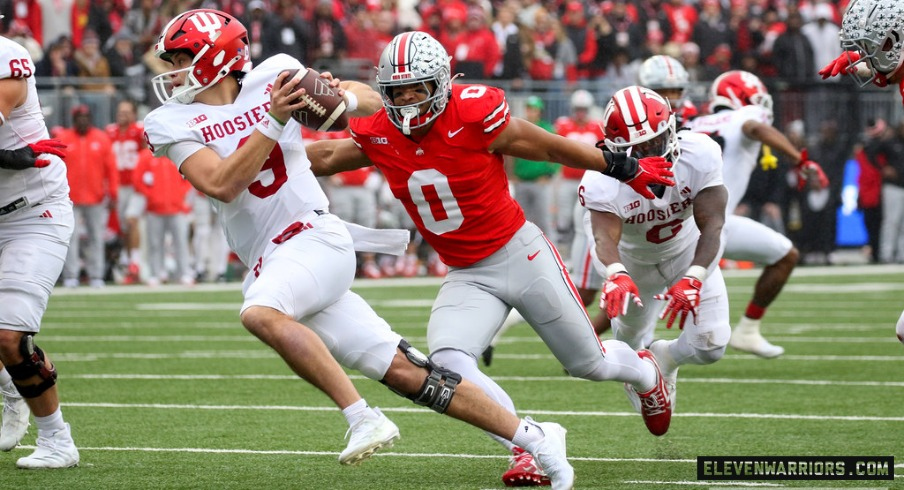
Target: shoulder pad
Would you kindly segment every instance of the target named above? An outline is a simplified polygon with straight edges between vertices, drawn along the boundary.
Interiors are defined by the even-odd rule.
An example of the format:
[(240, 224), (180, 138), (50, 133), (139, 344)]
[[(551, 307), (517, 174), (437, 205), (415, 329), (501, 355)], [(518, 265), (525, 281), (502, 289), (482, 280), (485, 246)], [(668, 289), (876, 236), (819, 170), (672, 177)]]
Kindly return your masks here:
[(17, 43), (5, 38), (0, 38), (0, 79), (13, 78), (28, 78), (34, 76), (35, 70), (34, 62), (26, 49)]
[(453, 85), (452, 97), (454, 105), (457, 109), (460, 118), (464, 123), (484, 122), (486, 127), (498, 121), (498, 116), (508, 117), (509, 110), (504, 93), (501, 89), (483, 85)]

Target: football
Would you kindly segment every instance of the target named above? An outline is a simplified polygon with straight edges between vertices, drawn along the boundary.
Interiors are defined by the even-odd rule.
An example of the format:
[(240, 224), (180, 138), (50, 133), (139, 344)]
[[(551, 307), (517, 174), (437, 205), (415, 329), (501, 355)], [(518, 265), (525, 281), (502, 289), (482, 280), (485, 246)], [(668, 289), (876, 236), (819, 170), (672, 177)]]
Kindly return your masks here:
[(320, 77), (320, 73), (308, 67), (306, 70), (291, 69), (285, 71), (289, 73), (286, 82), (297, 77), (299, 81), (295, 87), (296, 91), (303, 88), (306, 92), (299, 97), (308, 103), (304, 108), (292, 112), (292, 117), (303, 126), (319, 131), (340, 131), (346, 129), (348, 125), (348, 116), (346, 112), (347, 104), (346, 99), (339, 95), (338, 90), (330, 86), (328, 81)]

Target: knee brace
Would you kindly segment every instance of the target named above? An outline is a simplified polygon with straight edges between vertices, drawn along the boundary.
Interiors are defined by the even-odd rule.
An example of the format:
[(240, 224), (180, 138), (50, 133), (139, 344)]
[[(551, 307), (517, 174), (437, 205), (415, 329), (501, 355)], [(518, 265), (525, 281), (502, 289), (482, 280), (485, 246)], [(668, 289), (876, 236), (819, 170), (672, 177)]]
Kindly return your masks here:
[[(6, 367), (19, 393), (25, 398), (36, 398), (56, 384), (57, 372), (52, 365), (48, 366), (44, 353), (39, 347), (34, 344), (34, 334), (26, 334), (21, 339), (19, 348), (24, 361), (18, 364)], [(37, 384), (25, 385), (21, 382), (36, 376), (42, 380)]]
[(417, 393), (410, 395), (401, 392), (388, 385), (391, 391), (412, 401), (417, 405), (428, 407), (441, 414), (446, 412), (455, 392), (457, 385), (461, 382), (462, 378), (459, 374), (434, 364), (428, 357), (410, 345), (406, 340), (402, 339), (399, 344), (399, 348), (404, 352), (409, 362), (419, 367), (425, 367), (430, 372)]

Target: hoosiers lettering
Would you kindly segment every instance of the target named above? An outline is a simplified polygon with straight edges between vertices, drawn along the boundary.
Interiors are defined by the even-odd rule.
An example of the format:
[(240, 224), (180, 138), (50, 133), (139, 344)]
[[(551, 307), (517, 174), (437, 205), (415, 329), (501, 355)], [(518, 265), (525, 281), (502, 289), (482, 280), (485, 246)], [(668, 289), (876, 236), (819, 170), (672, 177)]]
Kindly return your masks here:
[(653, 209), (635, 214), (628, 217), (624, 220), (624, 224), (641, 224), (654, 221), (663, 221), (667, 220), (674, 215), (682, 212), (692, 205), (692, 201), (689, 197), (678, 203), (670, 203), (668, 207), (664, 209)]
[(214, 122), (200, 128), (205, 144), (210, 143), (220, 138), (239, 133), (243, 133), (250, 129), (263, 119), (265, 114), (269, 111), (270, 101), (268, 101), (263, 104), (253, 108), (240, 115), (228, 120)]

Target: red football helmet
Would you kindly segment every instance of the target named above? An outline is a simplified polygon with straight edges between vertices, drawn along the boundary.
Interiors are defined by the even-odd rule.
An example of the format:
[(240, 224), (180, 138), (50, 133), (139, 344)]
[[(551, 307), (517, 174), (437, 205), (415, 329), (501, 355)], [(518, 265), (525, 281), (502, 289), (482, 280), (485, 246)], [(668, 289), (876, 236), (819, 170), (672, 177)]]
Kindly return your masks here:
[(637, 158), (661, 156), (675, 163), (681, 155), (677, 135), (675, 118), (668, 101), (651, 89), (638, 86), (630, 86), (615, 93), (605, 109), (603, 121), (606, 147), (613, 152), (622, 152), (631, 150), (631, 156)]
[(758, 105), (768, 110), (772, 114), (773, 101), (762, 81), (755, 75), (746, 71), (734, 70), (724, 73), (715, 79), (710, 89), (710, 110), (715, 113), (718, 108), (728, 108), (734, 110), (750, 105)]
[[(197, 94), (218, 82), (233, 71), (249, 72), (252, 66), (248, 46), (248, 38), (246, 28), (235, 18), (223, 12), (210, 9), (199, 9), (188, 11), (172, 19), (163, 30), (155, 47), (155, 56), (169, 62), (172, 56), (178, 52), (184, 52), (193, 57), (191, 66), (184, 69), (171, 71), (157, 76), (152, 80), (157, 98), (164, 103), (171, 100), (185, 104), (191, 103)], [(177, 87), (171, 86), (174, 75), (183, 71), (187, 72), (184, 83)]]

